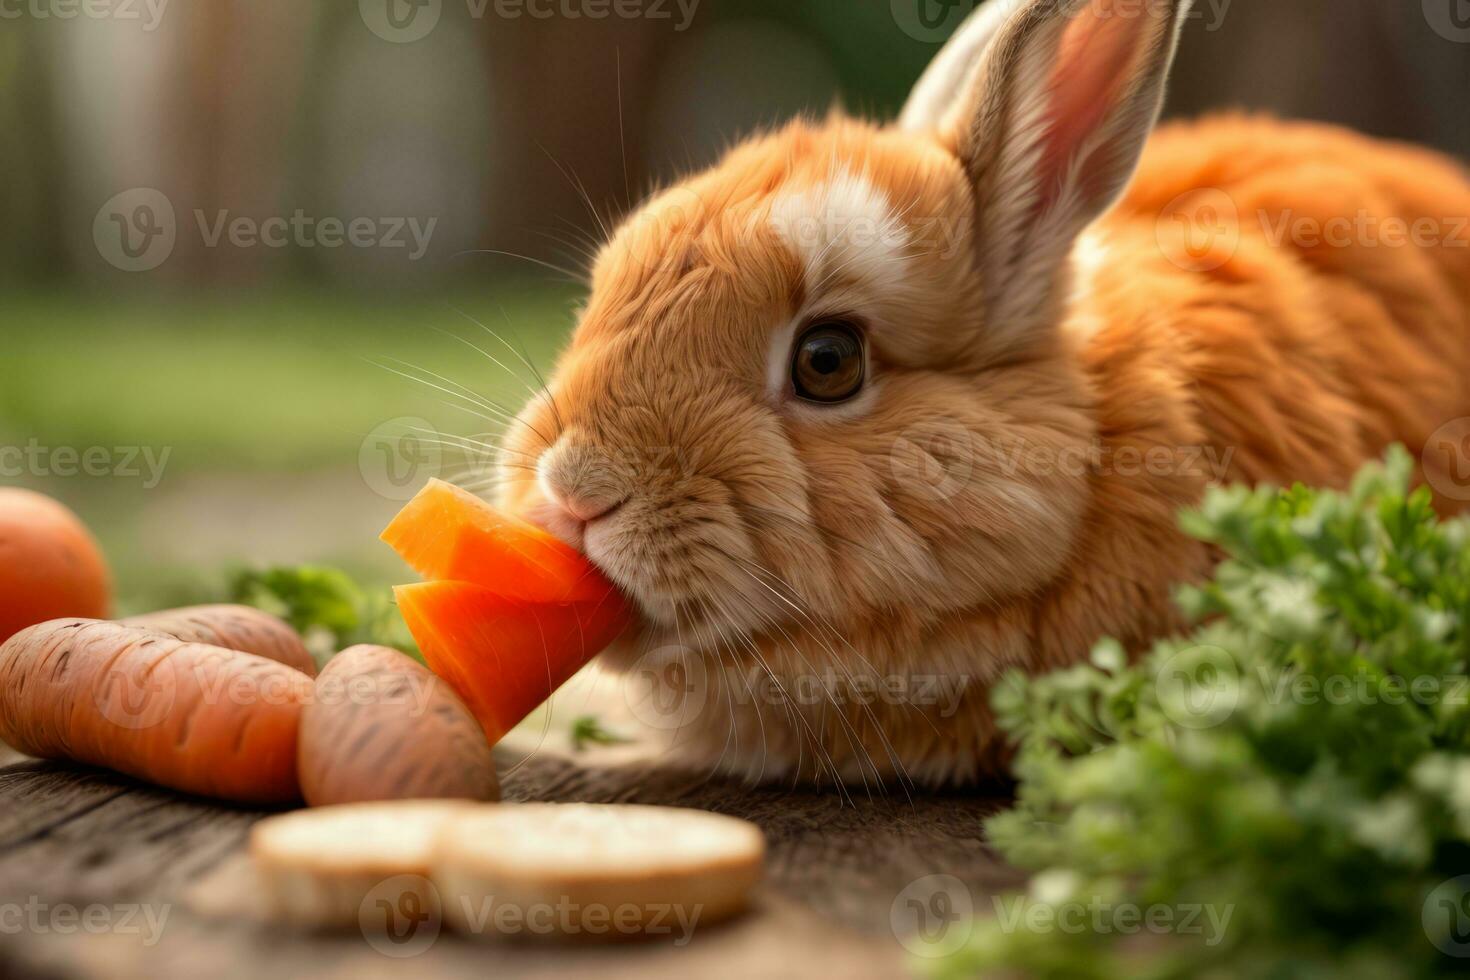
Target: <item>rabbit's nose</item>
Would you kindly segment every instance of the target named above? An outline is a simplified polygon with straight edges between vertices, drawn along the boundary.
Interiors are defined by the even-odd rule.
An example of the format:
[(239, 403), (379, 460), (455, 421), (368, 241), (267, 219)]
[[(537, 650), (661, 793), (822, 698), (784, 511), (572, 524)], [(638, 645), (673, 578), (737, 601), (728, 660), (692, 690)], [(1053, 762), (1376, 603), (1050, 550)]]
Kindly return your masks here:
[(609, 514), (620, 507), (624, 501), (570, 493), (557, 492), (552, 495), (553, 502), (577, 520), (588, 523)]
[(538, 466), (538, 483), (548, 500), (567, 515), (579, 522), (588, 523), (610, 514), (630, 497), (626, 482), (618, 478), (615, 468), (601, 454), (579, 447), (569, 445), (557, 447), (543, 456)]

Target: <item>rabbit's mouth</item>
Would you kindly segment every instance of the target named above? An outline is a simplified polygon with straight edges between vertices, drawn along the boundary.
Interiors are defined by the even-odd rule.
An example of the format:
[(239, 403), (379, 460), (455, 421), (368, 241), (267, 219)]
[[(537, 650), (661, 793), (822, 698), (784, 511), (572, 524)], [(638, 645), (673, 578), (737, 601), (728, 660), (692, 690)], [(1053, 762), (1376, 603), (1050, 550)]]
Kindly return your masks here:
[(774, 591), (766, 594), (742, 587), (732, 569), (707, 568), (698, 574), (686, 574), (682, 580), (661, 576), (624, 576), (622, 563), (616, 555), (608, 555), (597, 545), (594, 534), (586, 552), (587, 557), (615, 582), (636, 607), (645, 626), (646, 639), (651, 642), (678, 642), (688, 645), (710, 645), (741, 642), (751, 634), (780, 627), (783, 621), (781, 604)]
[(676, 546), (664, 521), (649, 521), (648, 508), (636, 500), (587, 522), (545, 500), (527, 509), (522, 516), (582, 552), (588, 560), (614, 582), (638, 610), (645, 628), (644, 642), (694, 644), (698, 638), (740, 643), (753, 632), (780, 626), (783, 609), (801, 608), (804, 603), (769, 571), (732, 536), (711, 531), (712, 524), (696, 535), (680, 537)]

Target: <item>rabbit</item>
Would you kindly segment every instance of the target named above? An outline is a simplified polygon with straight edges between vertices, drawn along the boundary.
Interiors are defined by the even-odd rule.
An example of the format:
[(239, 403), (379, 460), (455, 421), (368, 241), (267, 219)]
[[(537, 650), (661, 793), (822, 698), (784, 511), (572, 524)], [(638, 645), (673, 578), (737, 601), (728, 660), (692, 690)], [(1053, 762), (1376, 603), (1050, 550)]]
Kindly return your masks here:
[[(882, 124), (841, 115), (794, 121), (733, 148), (715, 167), (659, 192), (624, 220), (597, 255), (576, 330), (549, 379), (505, 436), (499, 503), (580, 547), (636, 604), (641, 623), (600, 656), (603, 667), (625, 674), (637, 716), (671, 733), (677, 763), (756, 782), (954, 786), (1003, 776), (1008, 753), (989, 706), (990, 688), (1010, 668), (1039, 672), (1083, 661), (1099, 638), (1114, 636), (1133, 654), (1186, 625), (1170, 597), (1177, 584), (1207, 578), (1220, 555), (1180, 531), (1176, 516), (1218, 482), (1341, 484), (1395, 441), (1420, 454), (1470, 413), (1470, 177), (1449, 159), (1326, 127), (1232, 114), (1155, 129), (1189, 0), (994, 0), (976, 9), (923, 75), (897, 121)], [(1427, 472), (1447, 513), (1463, 502), (1445, 472)], [(1401, 226), (1422, 230), (1419, 240), (1386, 243)]]

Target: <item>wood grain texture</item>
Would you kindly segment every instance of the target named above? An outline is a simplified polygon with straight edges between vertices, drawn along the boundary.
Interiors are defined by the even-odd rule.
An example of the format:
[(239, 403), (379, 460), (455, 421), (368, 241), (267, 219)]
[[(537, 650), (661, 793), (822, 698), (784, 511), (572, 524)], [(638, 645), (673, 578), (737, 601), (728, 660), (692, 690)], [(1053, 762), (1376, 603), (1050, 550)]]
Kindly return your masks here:
[[(0, 769), (0, 908), (40, 909), (41, 928), (28, 924), (0, 944), (0, 976), (8, 980), (292, 976), (348, 977), (573, 976), (584, 974), (615, 978), (796, 976), (894, 977), (906, 974), (909, 958), (890, 926), (890, 910), (905, 885), (928, 874), (952, 874), (965, 883), (976, 901), (1021, 879), (996, 859), (980, 839), (980, 821), (1006, 803), (1002, 796), (960, 795), (843, 799), (829, 792), (745, 788), (640, 763), (594, 768), (581, 760), (548, 754), (532, 760), (504, 778), (505, 799), (648, 803), (698, 807), (751, 819), (769, 836), (768, 876), (754, 913), (728, 925), (698, 931), (685, 947), (666, 940), (598, 947), (511, 943), (477, 943), (444, 934), (407, 963), (378, 952), (362, 935), (310, 935), (205, 908), (189, 895), (248, 866), (242, 850), (250, 826), (266, 812), (232, 808), (155, 789), (117, 775), (60, 764), (26, 761)], [(117, 927), (63, 934), (48, 919), (60, 905), (117, 907), (132, 902), (144, 906), (125, 930), (119, 912), (109, 912)], [(157, 942), (149, 943), (148, 913), (163, 924)]]

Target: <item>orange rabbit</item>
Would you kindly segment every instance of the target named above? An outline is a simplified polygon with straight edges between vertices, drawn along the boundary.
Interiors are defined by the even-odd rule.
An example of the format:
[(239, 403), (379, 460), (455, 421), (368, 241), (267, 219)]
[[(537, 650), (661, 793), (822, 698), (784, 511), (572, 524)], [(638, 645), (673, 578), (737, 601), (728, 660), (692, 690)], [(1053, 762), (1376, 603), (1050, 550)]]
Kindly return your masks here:
[(1101, 635), (1118, 636), (1133, 650), (1179, 625), (1170, 588), (1209, 573), (1215, 555), (1177, 530), (1175, 513), (1215, 481), (1302, 481), (1337, 486), (1394, 440), (1423, 453), (1447, 511), (1470, 495), (1442, 450), (1469, 435), (1470, 358), (1470, 178), (1447, 159), (1322, 127), (1234, 117), (1167, 129), (1151, 140), (1187, 0), (995, 0), (979, 9), (926, 73), (895, 126), (842, 118), (796, 123), (737, 148), (716, 167), (651, 199), (600, 253), (581, 323), (548, 388), (507, 435), (502, 503), (577, 543), (640, 607), (643, 629), (603, 657), (649, 697), (637, 713), (673, 730), (688, 761), (757, 779), (974, 781), (1005, 761), (988, 707), (988, 686), (1008, 666), (1043, 669), (1080, 660)]

